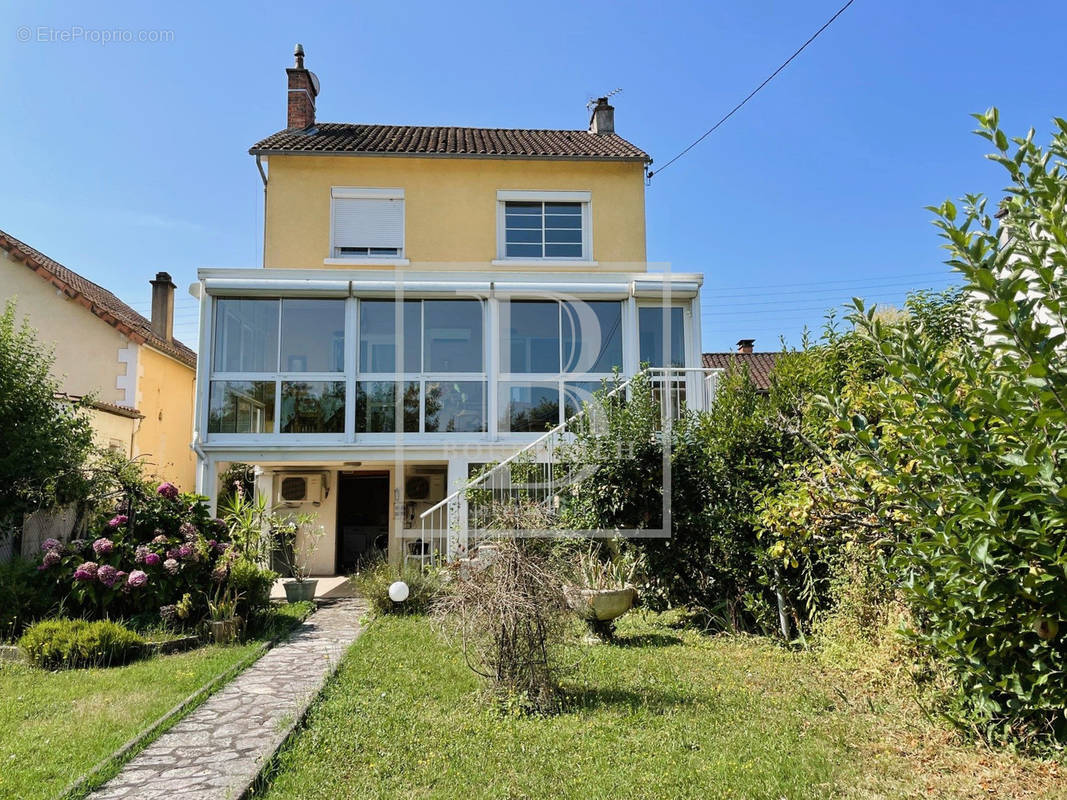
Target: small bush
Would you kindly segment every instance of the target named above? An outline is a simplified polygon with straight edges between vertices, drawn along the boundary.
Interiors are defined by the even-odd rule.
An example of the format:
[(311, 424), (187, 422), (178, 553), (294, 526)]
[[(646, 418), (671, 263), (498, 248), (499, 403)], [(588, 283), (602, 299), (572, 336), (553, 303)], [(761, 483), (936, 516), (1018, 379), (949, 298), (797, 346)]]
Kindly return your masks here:
[(58, 619), (36, 623), (28, 628), (19, 641), (20, 646), (36, 666), (46, 669), (53, 669), (119, 665), (139, 656), (146, 642), (139, 636), (116, 622)]
[(248, 621), (253, 615), (264, 612), (269, 606), (271, 589), (278, 574), (260, 566), (244, 557), (234, 559), (229, 568), (229, 585), (239, 597), (237, 615)]
[(9, 562), (0, 564), (0, 641), (17, 638), (24, 628), (31, 623), (48, 615), (55, 604), (53, 594), (40, 578), (34, 562), (17, 558)]
[[(394, 566), (385, 561), (380, 561), (353, 576), (352, 580), (357, 590), (367, 601), (375, 614), (426, 614), (441, 591), (440, 579), (436, 571), (426, 571), (410, 565)], [(388, 593), (389, 586), (396, 581), (403, 581), (409, 586), (409, 597), (404, 601), (398, 604), (390, 599)]]

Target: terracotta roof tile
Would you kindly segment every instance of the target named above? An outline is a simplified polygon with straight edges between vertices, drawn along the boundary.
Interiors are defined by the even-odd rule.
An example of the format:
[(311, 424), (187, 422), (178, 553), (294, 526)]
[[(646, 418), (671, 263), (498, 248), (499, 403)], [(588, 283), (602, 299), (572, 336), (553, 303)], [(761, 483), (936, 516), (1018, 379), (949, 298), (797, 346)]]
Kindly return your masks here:
[(763, 352), (743, 353), (735, 352), (703, 353), (702, 362), (704, 368), (721, 368), (728, 371), (743, 365), (747, 365), (750, 377), (757, 389), (761, 391), (767, 391), (770, 387), (770, 374), (777, 360), (783, 354), (776, 352)]
[(150, 320), (139, 314), (109, 291), (62, 265), (0, 229), (0, 248), (4, 249), (17, 261), (23, 262), (26, 267), (36, 272), (44, 279), (54, 284), (70, 297), (74, 298), (97, 316), (118, 329), (137, 342), (143, 342), (191, 367), (196, 366), (196, 353), (175, 338), (168, 342), (152, 333)]
[(584, 130), (543, 130), (381, 125), (332, 123), (320, 123), (310, 129), (280, 131), (254, 144), (248, 151), (252, 154), (288, 153), (363, 153), (539, 158), (612, 159), (652, 161), (646, 153), (616, 134), (594, 134)]

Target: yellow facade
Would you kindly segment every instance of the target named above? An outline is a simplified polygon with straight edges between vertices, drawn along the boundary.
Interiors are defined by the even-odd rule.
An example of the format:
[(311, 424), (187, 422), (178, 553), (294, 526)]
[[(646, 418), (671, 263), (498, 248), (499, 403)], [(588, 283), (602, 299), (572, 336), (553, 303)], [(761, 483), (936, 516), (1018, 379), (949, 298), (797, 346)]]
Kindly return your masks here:
[(62, 391), (73, 396), (91, 395), (96, 401), (138, 410), (144, 418), (135, 419), (101, 410), (93, 410), (90, 415), (96, 445), (136, 456), (146, 453), (147, 471), (192, 492), (195, 482), (195, 458), (191, 449), (195, 369), (140, 343), (135, 342), (23, 264), (12, 259), (7, 251), (0, 247), (0, 304), (14, 298), (19, 320), (27, 320), (36, 331), (39, 343), (53, 349), (55, 361), (53, 371)]
[(99, 448), (121, 453), (128, 458), (132, 457), (135, 433), (140, 422), (139, 419), (104, 409), (92, 408), (89, 412), (94, 444)]
[(139, 355), (138, 407), (144, 417), (140, 422), (134, 438), (134, 455), (143, 455), (148, 469), (159, 477), (174, 483), (185, 491), (193, 491), (195, 482), (195, 455), (190, 447), (194, 413), (195, 373), (192, 368), (147, 346), (142, 346)]
[[(632, 269), (645, 262), (644, 164), (636, 162), (429, 157), (326, 156), (269, 156), (269, 177), (266, 193), (264, 266), (270, 268), (323, 268), (330, 255), (331, 187), (403, 188), (405, 207), (405, 252), (411, 268), (483, 268), (497, 257), (497, 190), (587, 191), (591, 193), (592, 233), (592, 260), (598, 264), (568, 267), (578, 271)], [(568, 269), (554, 266), (556, 272)]]
[(0, 301), (15, 299), (18, 318), (27, 320), (38, 331), (38, 342), (54, 349), (55, 362), (53, 371), (66, 393), (78, 396), (93, 394), (98, 401), (114, 404), (126, 403), (126, 396), (117, 379), (126, 375), (127, 363), (119, 361), (120, 353), (132, 345), (126, 336), (22, 264), (11, 259), (7, 251), (0, 247)]

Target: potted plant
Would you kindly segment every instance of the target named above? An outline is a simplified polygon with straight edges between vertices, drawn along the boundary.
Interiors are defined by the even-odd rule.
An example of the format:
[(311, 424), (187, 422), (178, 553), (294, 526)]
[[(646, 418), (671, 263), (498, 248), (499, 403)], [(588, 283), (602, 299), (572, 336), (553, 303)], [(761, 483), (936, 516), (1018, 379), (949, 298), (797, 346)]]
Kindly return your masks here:
[(591, 546), (579, 555), (576, 572), (576, 585), (564, 587), (567, 603), (585, 619), (595, 640), (609, 640), (613, 638), (615, 620), (632, 608), (639, 596), (634, 581), (640, 567), (640, 559), (618, 553), (609, 559), (602, 558), (598, 550)]
[(208, 598), (209, 619), (207, 624), (215, 644), (227, 644), (236, 640), (241, 620), (235, 613), (240, 599), (240, 595), (227, 587), (220, 587), (213, 598)]
[(296, 516), (274, 517), (271, 526), (276, 539), (277, 552), (290, 576), (283, 583), (288, 603), (314, 600), (317, 580), (310, 577), (310, 561), (319, 541), (325, 534), (323, 527), (315, 524), (315, 514), (302, 514)]

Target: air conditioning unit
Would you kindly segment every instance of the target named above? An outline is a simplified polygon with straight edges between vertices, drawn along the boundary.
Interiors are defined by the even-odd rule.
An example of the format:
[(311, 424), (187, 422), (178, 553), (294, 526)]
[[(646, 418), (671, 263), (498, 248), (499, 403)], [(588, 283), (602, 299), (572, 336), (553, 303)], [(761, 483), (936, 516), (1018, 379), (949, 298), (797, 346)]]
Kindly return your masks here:
[(437, 467), (414, 467), (409, 469), (405, 482), (405, 501), (428, 501), (435, 502), (445, 497), (446, 475), (448, 469)]
[(282, 503), (321, 503), (323, 498), (323, 477), (321, 473), (283, 473), (279, 475), (278, 498)]

